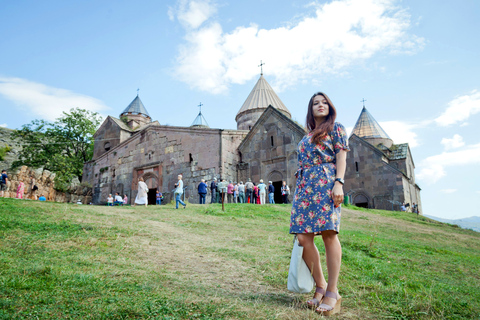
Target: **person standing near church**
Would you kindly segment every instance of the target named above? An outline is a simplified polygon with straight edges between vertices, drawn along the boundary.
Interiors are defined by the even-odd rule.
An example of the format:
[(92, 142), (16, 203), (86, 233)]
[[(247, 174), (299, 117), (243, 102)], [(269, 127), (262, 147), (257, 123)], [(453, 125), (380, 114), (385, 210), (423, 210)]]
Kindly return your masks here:
[(288, 196), (290, 192), (290, 190), (286, 182), (287, 181), (283, 181), (281, 189), (282, 199), (282, 203), (284, 204), (288, 204)]
[(6, 170), (2, 170), (0, 180), (0, 187), (1, 197), (4, 197), (4, 192), (6, 191), (9, 180), (8, 182), (8, 176), (6, 172)]
[(36, 184), (36, 180), (32, 175), (31, 177), (31, 184), (30, 188), (31, 192), (31, 197), (33, 200), (37, 200), (37, 197), (36, 192), (38, 189), (37, 185)]
[(21, 199), (23, 199), (24, 195), (25, 184), (20, 179), (17, 189), (16, 198)]
[(233, 193), (234, 203), (238, 203), (238, 189), (239, 183), (236, 183), (235, 181), (234, 186), (234, 191)]
[(229, 183), (227, 187), (227, 191), (228, 203), (233, 203), (233, 196), (234, 190), (234, 186), (232, 181), (229, 181)]
[(241, 181), (238, 186), (238, 194), (239, 202), (241, 203), (245, 203), (245, 184), (244, 186), (243, 181)]
[(260, 200), (260, 204), (265, 204), (266, 190), (266, 186), (263, 182), (263, 179), (260, 179), (260, 182), (257, 187), (258, 187)]
[(217, 186), (217, 188), (219, 192), (219, 202), (222, 203), (228, 203), (227, 195), (228, 185), (228, 184), (225, 179), (221, 179), (221, 181)]
[(246, 191), (246, 203), (253, 203), (252, 198), (253, 188), (253, 184), (250, 178), (248, 178), (248, 180), (245, 185)]
[(207, 192), (207, 184), (206, 184), (204, 179), (201, 179), (201, 181), (199, 185), (198, 185), (199, 203), (200, 204), (205, 204), (205, 199)]
[(162, 193), (158, 190), (156, 192), (156, 205), (161, 205), (162, 197), (163, 197)]
[(211, 193), (211, 204), (216, 203), (217, 201), (217, 180), (218, 179), (214, 178), (211, 183), (210, 185)]
[(252, 199), (252, 203), (255, 204), (260, 204), (259, 190), (257, 185), (254, 182), (253, 184)]
[(149, 190), (147, 185), (144, 181), (143, 177), (140, 177), (138, 180), (138, 192), (133, 206), (137, 205), (136, 204), (148, 206), (148, 192)]
[(275, 189), (272, 183), (272, 181), (269, 181), (268, 192), (269, 198), (269, 202), (270, 204), (274, 204), (275, 203), (274, 200), (274, 193)]
[(186, 203), (184, 203), (181, 199), (182, 194), (183, 196), (183, 185), (182, 176), (181, 174), (177, 176), (178, 180), (176, 184), (175, 183), (176, 188), (174, 193), (176, 201), (176, 209), (178, 209), (178, 206), (179, 202), (182, 206), (183, 204), (184, 210), (186, 207)]
[[(330, 315), (340, 311), (341, 301), (337, 286), (341, 263), (342, 249), (337, 235), (340, 227), (340, 212), (344, 194), (343, 188), (346, 165), (346, 154), (349, 149), (345, 128), (339, 123), (335, 122), (336, 110), (331, 101), (324, 93), (318, 92), (312, 96), (309, 102), (306, 121), (308, 132), (302, 139), (298, 145), (298, 158), (299, 168), (296, 173), (297, 181), (293, 204), (291, 213), (290, 234), (297, 234), (299, 245), (303, 247), (303, 258), (309, 268), (316, 283), (316, 288), (313, 299), (307, 301), (307, 306), (314, 309), (322, 315)], [(322, 271), (319, 252), (314, 243), (314, 235), (321, 235), (325, 247), (328, 278), (327, 282)]]

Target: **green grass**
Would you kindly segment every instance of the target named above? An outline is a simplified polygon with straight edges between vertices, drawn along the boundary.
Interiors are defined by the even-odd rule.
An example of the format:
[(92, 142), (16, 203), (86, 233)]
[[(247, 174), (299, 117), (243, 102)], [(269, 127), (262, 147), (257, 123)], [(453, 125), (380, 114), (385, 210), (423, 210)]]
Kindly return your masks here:
[[(220, 205), (188, 205), (186, 210), (174, 210), (174, 206), (125, 207), (81, 206), (57, 203), (45, 203), (0, 198), (0, 319), (255, 319), (318, 319), (318, 315), (305, 308), (303, 302), (311, 296), (290, 293), (286, 289), (292, 238), (288, 233), (290, 205), (226, 205), (226, 212), (222, 212)], [(343, 261), (339, 287), (343, 299), (341, 319), (464, 319), (477, 318), (480, 313), (480, 234), (407, 213), (363, 209), (348, 207), (343, 209), (340, 235), (343, 251)], [(322, 255), (322, 263), (325, 269), (324, 252), (320, 237), (315, 240)]]

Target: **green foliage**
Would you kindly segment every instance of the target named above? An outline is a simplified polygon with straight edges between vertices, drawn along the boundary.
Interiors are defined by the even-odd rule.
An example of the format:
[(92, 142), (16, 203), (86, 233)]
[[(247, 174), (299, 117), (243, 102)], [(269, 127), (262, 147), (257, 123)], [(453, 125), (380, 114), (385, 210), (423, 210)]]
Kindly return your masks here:
[(128, 125), (128, 117), (126, 116), (121, 116), (120, 119), (122, 122)]
[(3, 147), (0, 147), (0, 161), (3, 161), (5, 159), (5, 155), (9, 152), (11, 151), (11, 147), (7, 145)]
[(23, 148), (19, 155), (19, 160), (14, 162), (11, 166), (16, 167), (26, 165), (35, 168), (42, 167), (56, 173), (55, 188), (61, 191), (65, 191), (73, 178), (77, 177), (81, 180), (83, 169), (83, 164), (91, 159), (93, 155), (93, 141), (92, 137), (100, 123), (101, 119), (98, 113), (78, 108), (71, 109), (69, 113), (63, 112), (62, 116), (52, 123), (44, 120), (35, 120), (28, 124), (23, 126), (21, 130), (16, 131), (12, 134), (13, 138), (20, 138), (23, 142)]

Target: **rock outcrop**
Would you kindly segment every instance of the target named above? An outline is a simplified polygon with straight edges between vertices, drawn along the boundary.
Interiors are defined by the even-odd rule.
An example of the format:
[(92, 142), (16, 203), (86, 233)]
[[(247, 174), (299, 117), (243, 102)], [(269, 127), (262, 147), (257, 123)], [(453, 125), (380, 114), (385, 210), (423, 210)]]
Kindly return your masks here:
[[(48, 201), (64, 202), (69, 203), (76, 203), (80, 200), (81, 204), (87, 204), (91, 203), (92, 197), (92, 188), (80, 183), (78, 179), (75, 179), (68, 188), (67, 192), (61, 192), (54, 189), (55, 181), (55, 173), (42, 169), (44, 168), (33, 169), (26, 166), (23, 166), (14, 172), (7, 172), (9, 178), (9, 182), (5, 193), (5, 197), (15, 198), (17, 193), (17, 189), (21, 181), (25, 184), (24, 193), (24, 199), (29, 199), (36, 200), (40, 195), (44, 195)], [(33, 191), (32, 186), (33, 178), (38, 189), (39, 190)]]
[[(55, 173), (49, 171), (42, 168), (35, 169), (24, 166), (12, 171), (11, 166), (14, 161), (18, 160), (18, 154), (22, 149), (22, 142), (18, 139), (12, 139), (11, 135), (14, 130), (6, 128), (0, 127), (0, 147), (10, 146), (10, 150), (0, 162), (0, 170), (6, 170), (9, 177), (9, 182), (5, 193), (5, 197), (15, 198), (20, 180), (25, 184), (24, 199), (33, 199), (43, 194), (48, 201), (76, 203), (80, 200), (84, 205), (92, 202), (92, 188), (80, 183), (76, 177), (66, 192), (61, 192), (54, 189), (55, 183)], [(39, 189), (32, 192), (32, 178), (35, 178), (35, 184)]]

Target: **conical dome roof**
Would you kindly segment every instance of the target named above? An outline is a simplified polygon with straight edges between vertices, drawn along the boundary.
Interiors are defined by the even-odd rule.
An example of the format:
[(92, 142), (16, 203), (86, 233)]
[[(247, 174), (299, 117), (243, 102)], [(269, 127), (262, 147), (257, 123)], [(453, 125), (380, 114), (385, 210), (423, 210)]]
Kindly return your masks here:
[(368, 139), (369, 138), (391, 139), (369, 112), (367, 110), (364, 106), (362, 111), (356, 123), (352, 133), (359, 137)]
[(191, 126), (192, 127), (198, 127), (209, 128), (209, 126), (201, 112), (201, 110), (198, 115), (195, 119)]
[(265, 110), (270, 104), (274, 107), (291, 118), (291, 115), (289, 111), (262, 75), (261, 75), (259, 79), (237, 114), (236, 121), (238, 121), (240, 115), (249, 111), (260, 110)]
[(131, 113), (132, 114), (141, 114), (149, 118), (151, 118), (148, 113), (145, 107), (140, 99), (138, 95), (135, 98), (127, 107), (121, 114), (120, 116)]

